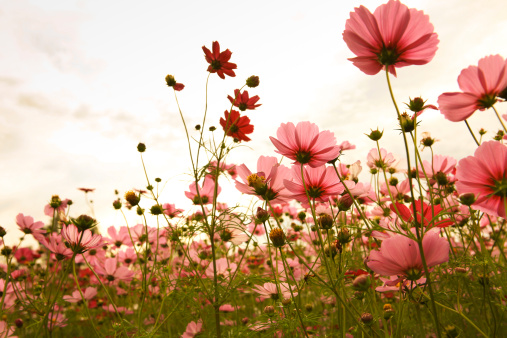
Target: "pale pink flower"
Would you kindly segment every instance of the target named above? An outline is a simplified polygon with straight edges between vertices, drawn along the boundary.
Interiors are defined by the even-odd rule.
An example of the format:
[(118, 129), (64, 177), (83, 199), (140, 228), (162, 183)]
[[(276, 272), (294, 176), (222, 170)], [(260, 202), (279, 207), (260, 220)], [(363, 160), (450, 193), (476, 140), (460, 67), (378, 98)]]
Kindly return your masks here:
[(181, 338), (192, 338), (198, 335), (202, 330), (202, 322), (200, 319), (197, 323), (194, 321), (191, 322), (187, 325), (186, 330), (182, 335)]
[(118, 248), (119, 248), (123, 245), (129, 246), (133, 246), (132, 241), (128, 232), (128, 228), (126, 226), (122, 226), (118, 231), (115, 226), (110, 226), (107, 230), (109, 237), (110, 238), (105, 238), (106, 242)]
[[(207, 204), (211, 204), (213, 202), (215, 186), (215, 182), (211, 179), (205, 178), (204, 181), (203, 186), (198, 185), (199, 196), (197, 193), (196, 183), (191, 183), (189, 186), (190, 191), (185, 191), (185, 196), (191, 200), (192, 200), (195, 205)], [(220, 186), (218, 186), (217, 191), (217, 195), (220, 194), (221, 190)]]
[(109, 305), (104, 305), (102, 306), (103, 310), (110, 312), (112, 312), (112, 313), (117, 311), (121, 313), (128, 314), (133, 314), (134, 312), (125, 307), (120, 306), (116, 306), (116, 310), (115, 308), (112, 304), (107, 304)]
[(382, 168), (386, 169), (396, 162), (396, 160), (393, 154), (388, 152), (383, 148), (380, 149), (380, 154), (378, 148), (372, 148), (369, 152), (367, 156), (367, 165), (371, 168), (382, 169)]
[(472, 193), (476, 195), (477, 199), (473, 205), (473, 208), (499, 217), (506, 218), (507, 188), (507, 146), (497, 141), (484, 142), (475, 151), (474, 156), (470, 156), (460, 160), (456, 172), (456, 179), (457, 177), (456, 187), (459, 194)]
[[(411, 280), (416, 280), (420, 278), (424, 271), (419, 249), (418, 243), (414, 240), (400, 234), (397, 234), (384, 240), (379, 251), (371, 251), (367, 263), (368, 267), (378, 274), (387, 276), (398, 275), (402, 275)], [(424, 235), (422, 244), (426, 261), (428, 268), (435, 266), (448, 261), (449, 257), (449, 244), (447, 240), (439, 236), (440, 228), (434, 228), (427, 231)]]
[(44, 223), (40, 221), (34, 222), (33, 217), (29, 216), (24, 216), (21, 212), (16, 217), (16, 223), (19, 227), (21, 231), (22, 231), (26, 234), (32, 234), (40, 242), (46, 232), (44, 229)]
[(455, 122), (462, 121), (468, 118), (477, 110), (484, 110), (491, 107), (497, 102), (497, 98), (507, 87), (507, 60), (505, 60), (499, 55), (490, 55), (479, 60), (478, 66), (470, 66), (462, 71), (458, 78), (458, 83), (462, 92), (450, 92), (440, 95), (437, 102), (441, 113), (449, 120)]
[(434, 155), (431, 163), (426, 160), (423, 161), (423, 166), (419, 170), (418, 174), (420, 178), (425, 178), (425, 173), (428, 178), (430, 186), (436, 183), (440, 185), (445, 185), (452, 182), (454, 179), (450, 175), (454, 172), (457, 161), (453, 158), (449, 156), (438, 155)]
[(128, 248), (124, 251), (119, 251), (118, 254), (118, 260), (123, 263), (127, 265), (129, 265), (133, 263), (137, 260), (137, 256), (135, 250), (132, 248)]
[(17, 336), (12, 335), (14, 334), (16, 328), (12, 326), (8, 326), (7, 322), (3, 321), (0, 321), (0, 338), (15, 338), (19, 337)]
[(103, 240), (101, 235), (95, 235), (89, 230), (85, 230), (84, 233), (79, 231), (73, 223), (68, 225), (64, 225), (62, 229), (61, 234), (65, 240), (69, 243), (71, 249), (76, 253), (82, 253), (88, 250), (101, 247), (103, 244)]
[(73, 256), (73, 251), (64, 244), (62, 236), (55, 233), (51, 233), (47, 239), (45, 238), (41, 239), (41, 243), (49, 249), (55, 255), (58, 260), (62, 260), (65, 258), (69, 258)]
[(261, 236), (265, 234), (265, 229), (263, 225), (264, 224), (257, 224), (254, 222), (253, 222), (248, 225), (247, 229), (249, 232), (255, 234), (253, 235)]
[(44, 211), (45, 215), (53, 217), (55, 211), (58, 213), (64, 213), (68, 205), (69, 199), (60, 200), (58, 196), (53, 196), (52, 200), (56, 200), (60, 201), (58, 203), (59, 205), (55, 207), (52, 207), (51, 204), (47, 204), (44, 209)]
[[(256, 285), (253, 289), (253, 291), (257, 292), (263, 299), (270, 298), (275, 300), (279, 299), (279, 295), (277, 285), (273, 283), (264, 283), (263, 286)], [(283, 298), (288, 299), (292, 296), (290, 292), (288, 283), (281, 283), (279, 284)], [(293, 291), (294, 297), (298, 294), (294, 289)]]
[[(228, 261), (225, 257), (216, 260), (216, 274), (225, 278), (227, 278), (233, 274), (237, 269), (237, 264), (228, 262)], [(205, 273), (206, 277), (211, 278), (215, 277), (214, 276), (213, 268), (213, 263), (209, 263)]]
[(396, 68), (412, 65), (424, 65), (431, 61), (437, 51), (438, 38), (433, 26), (429, 21), (429, 17), (422, 12), (412, 8), (410, 9), (405, 5), (397, 1), (390, 0), (389, 2), (378, 7), (373, 14), (363, 6), (354, 9), (346, 23), (345, 31), (343, 33), (343, 38), (349, 48), (357, 57), (349, 59), (355, 66), (368, 75), (374, 75), (387, 67), (390, 73), (396, 75)]
[(173, 218), (180, 214), (185, 210), (181, 209), (177, 209), (175, 206), (175, 204), (166, 203), (162, 205), (162, 206), (164, 210), (164, 214), (165, 214), (171, 218)]
[(307, 121), (298, 123), (296, 127), (292, 122), (285, 124), (281, 124), (277, 131), (277, 135), (278, 139), (271, 137), (269, 138), (277, 149), (276, 152), (295, 161), (294, 163), (305, 164), (315, 168), (323, 165), (329, 161), (336, 159), (340, 153), (340, 149), (336, 144), (336, 140), (333, 133), (326, 131), (319, 132), (319, 128), (313, 123)]
[(116, 258), (107, 258), (103, 264), (104, 265), (100, 264), (95, 267), (96, 272), (101, 275), (105, 277), (107, 281), (116, 283), (120, 281), (125, 281), (127, 282), (133, 279), (134, 273), (127, 268), (122, 266), (118, 267), (117, 260)]
[(278, 204), (288, 201), (288, 192), (283, 184), (283, 180), (290, 177), (290, 171), (287, 167), (280, 165), (275, 157), (264, 156), (260, 156), (257, 162), (257, 172), (253, 174), (244, 164), (237, 167), (237, 172), (243, 183), (236, 180), (235, 183), (237, 189), (241, 192), (247, 194), (254, 195), (261, 199), (271, 201), (272, 204)]
[[(64, 300), (71, 303), (76, 303), (82, 300), (83, 300), (79, 291), (80, 290), (76, 290), (74, 291), (73, 291), (72, 295), (65, 295), (63, 296), (63, 300)], [(97, 289), (92, 287), (89, 287), (84, 290), (82, 290), (83, 294), (85, 300), (90, 300), (96, 296), (97, 294)]]
[(339, 195), (344, 191), (344, 187), (338, 178), (334, 169), (335, 168), (322, 166), (317, 168), (307, 167), (303, 167), (304, 177), (304, 185), (301, 173), (301, 167), (295, 164), (292, 168), (292, 177), (293, 181), (284, 180), (285, 187), (292, 193), (292, 197), (306, 205), (308, 204), (308, 198), (320, 202), (327, 202), (331, 196)]

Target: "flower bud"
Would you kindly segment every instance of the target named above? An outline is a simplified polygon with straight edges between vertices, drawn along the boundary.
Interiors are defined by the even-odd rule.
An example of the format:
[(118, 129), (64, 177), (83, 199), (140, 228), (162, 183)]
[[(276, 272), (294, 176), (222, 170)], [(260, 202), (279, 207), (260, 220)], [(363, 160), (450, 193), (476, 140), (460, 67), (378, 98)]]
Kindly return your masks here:
[(407, 113), (402, 113), (399, 119), (399, 121), (400, 125), (403, 131), (407, 133), (412, 132), (415, 128), (415, 119), (414, 117), (410, 117)]
[(353, 284), (352, 284), (355, 290), (362, 291), (367, 291), (371, 284), (370, 276), (365, 274), (361, 274), (354, 279)]
[(380, 140), (381, 139), (383, 135), (383, 130), (381, 133), (378, 129), (376, 130), (372, 130), (370, 134), (366, 134), (371, 140), (376, 141)]
[(275, 248), (282, 247), (285, 243), (285, 235), (282, 229), (278, 228), (273, 228), (269, 234), (269, 236)]
[(311, 312), (313, 309), (313, 305), (311, 304), (307, 304), (306, 303), (305, 308), (307, 312)]
[(273, 306), (266, 306), (264, 309), (264, 313), (269, 316), (270, 316), (270, 317), (274, 315), (275, 309)]
[(176, 81), (174, 76), (172, 75), (167, 75), (165, 78), (167, 86), (172, 87), (175, 85), (176, 85), (177, 81)]
[(470, 206), (476, 201), (476, 198), (474, 194), (472, 193), (468, 193), (461, 195), (459, 198), (460, 201), (463, 205)]
[(258, 207), (257, 210), (256, 215), (256, 219), (260, 222), (262, 223), (268, 220), (270, 216), (268, 212), (260, 207)]
[(145, 144), (141, 143), (140, 142), (137, 146), (137, 148), (138, 152), (142, 153), (146, 151), (146, 147)]
[(86, 215), (83, 214), (76, 218), (71, 218), (71, 222), (81, 231), (85, 231), (85, 230), (93, 228), (98, 224), (96, 220), (90, 216)]
[(0, 226), (0, 237), (4, 237), (6, 235), (6, 231), (5, 228), (4, 228)]
[(319, 217), (318, 222), (319, 224), (322, 229), (331, 229), (333, 225), (334, 222), (333, 217), (327, 214), (323, 214)]
[(157, 204), (155, 205), (153, 205), (150, 209), (150, 213), (153, 215), (160, 215), (164, 212), (163, 207)]
[(121, 200), (119, 198), (113, 202), (113, 206), (115, 210), (120, 210), (122, 206)]
[(372, 314), (368, 313), (363, 313), (361, 316), (361, 321), (365, 324), (367, 325), (371, 325), (372, 324), (374, 319)]
[(140, 194), (139, 196), (133, 191), (129, 191), (125, 193), (125, 199), (131, 206), (135, 206), (139, 204), (140, 198)]
[(15, 324), (17, 328), (22, 328), (23, 324), (23, 320), (20, 318), (19, 318), (15, 320)]
[(246, 85), (251, 88), (254, 88), (258, 86), (260, 81), (258, 76), (250, 76), (246, 81)]
[(343, 229), (339, 231), (337, 235), (338, 241), (342, 244), (346, 244), (351, 241), (351, 237), (349, 230), (345, 228), (343, 228)]
[(285, 306), (289, 306), (292, 302), (290, 298), (286, 298), (282, 300), (282, 304)]

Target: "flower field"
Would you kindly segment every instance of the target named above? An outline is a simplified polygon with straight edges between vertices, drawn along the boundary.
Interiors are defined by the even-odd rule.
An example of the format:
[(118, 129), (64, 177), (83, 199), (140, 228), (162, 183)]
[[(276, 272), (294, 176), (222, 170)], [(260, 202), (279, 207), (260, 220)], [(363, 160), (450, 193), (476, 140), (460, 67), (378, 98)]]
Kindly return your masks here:
[[(186, 89), (177, 74), (164, 77), (173, 103), (177, 105), (188, 148), (191, 181), (183, 195), (193, 204), (187, 209), (160, 199), (161, 178), (153, 178), (142, 157), (151, 147), (140, 142), (136, 148), (147, 180), (145, 189), (119, 192), (110, 207), (125, 221), (99, 232), (99, 218), (73, 214), (73, 201), (54, 194), (43, 208), (47, 219), (38, 220), (21, 212), (12, 218), (24, 235), (12, 246), (5, 242), (8, 232), (0, 226), (1, 269), (0, 280), (0, 337), (497, 337), (507, 337), (506, 213), (507, 209), (507, 114), (502, 115), (507, 97), (507, 60), (499, 55), (487, 55), (455, 75), (461, 92), (443, 92), (435, 103), (421, 97), (399, 98), (391, 81), (401, 67), (428, 65), (436, 54), (440, 42), (428, 14), (392, 0), (373, 10), (360, 5), (351, 12), (342, 35), (351, 55), (350, 61), (358, 68), (357, 76), (384, 76), (397, 125), (384, 127), (398, 130), (405, 152), (401, 157), (383, 148), (384, 129), (374, 128), (362, 138), (371, 144), (371, 151), (348, 163), (342, 157), (356, 146), (311, 121), (286, 121), (268, 138), (277, 157), (258, 154), (256, 167), (230, 162), (230, 154), (241, 151), (255, 136), (256, 127), (248, 117), (264, 103), (254, 91), (263, 84), (258, 76), (250, 76), (233, 92), (222, 95), (231, 103), (222, 109), (221, 118), (211, 121), (206, 107), (200, 124), (191, 127), (177, 96)], [(420, 130), (427, 110), (438, 110), (449, 123), (462, 123), (470, 133), (463, 136), (474, 140), (474, 155), (463, 158), (434, 153), (435, 138)], [(215, 41), (203, 48), (203, 71), (207, 66), (206, 103), (210, 77), (235, 82), (237, 66), (230, 50)], [(475, 130), (466, 120), (475, 113), (499, 123), (497, 133)], [(226, 184), (251, 197), (249, 204), (225, 203), (220, 197)], [(86, 196), (95, 189), (79, 188)], [(131, 217), (142, 221), (132, 225)]]

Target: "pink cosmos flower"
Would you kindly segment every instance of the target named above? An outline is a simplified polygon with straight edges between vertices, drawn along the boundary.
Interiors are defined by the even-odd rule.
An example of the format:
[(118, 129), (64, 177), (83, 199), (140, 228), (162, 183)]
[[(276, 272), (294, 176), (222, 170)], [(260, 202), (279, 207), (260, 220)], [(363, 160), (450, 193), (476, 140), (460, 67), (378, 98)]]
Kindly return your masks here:
[(285, 187), (292, 193), (292, 197), (306, 205), (308, 204), (308, 195), (311, 201), (326, 202), (333, 196), (340, 195), (345, 190), (343, 185), (338, 178), (333, 168), (323, 166), (315, 168), (309, 167), (305, 167), (303, 171), (304, 175), (304, 185), (301, 173), (301, 168), (297, 165), (293, 165), (292, 170), (292, 181), (285, 179), (284, 182)]
[(181, 338), (192, 338), (198, 335), (202, 330), (202, 322), (200, 319), (197, 323), (194, 321), (191, 322), (187, 325), (186, 330), (182, 335)]
[(3, 338), (17, 338), (17, 336), (14, 336), (14, 331), (15, 333), (16, 328), (12, 326), (10, 326), (4, 321), (0, 321), (0, 337)]
[(95, 265), (95, 269), (97, 273), (103, 276), (110, 282), (129, 281), (133, 279), (134, 273), (127, 268), (122, 266), (118, 268), (117, 259), (115, 258), (107, 258), (103, 264)]
[(295, 161), (294, 164), (307, 164), (313, 168), (321, 166), (328, 162), (337, 158), (340, 153), (340, 149), (336, 144), (336, 140), (333, 133), (326, 131), (319, 132), (319, 128), (311, 122), (305, 121), (297, 124), (297, 126), (290, 122), (286, 124), (281, 124), (277, 131), (277, 135), (278, 139), (271, 137), (269, 138), (277, 149), (276, 152)]
[[(73, 291), (72, 295), (64, 295), (63, 298), (66, 302), (76, 303), (82, 300), (81, 294), (80, 294), (79, 290), (74, 290), (76, 291)], [(89, 287), (84, 290), (82, 290), (84, 298), (87, 300), (91, 300), (93, 298), (97, 295), (97, 289), (92, 287)]]
[[(194, 205), (207, 204), (211, 204), (213, 200), (214, 196), (215, 182), (211, 179), (205, 178), (202, 188), (198, 185), (199, 195), (197, 194), (196, 185), (195, 183), (191, 183), (189, 186), (190, 191), (185, 191), (185, 196), (193, 201)], [(221, 189), (219, 186), (217, 190), (217, 195), (221, 193)], [(199, 197), (200, 194), (200, 199)]]
[[(234, 274), (237, 269), (237, 264), (233, 263), (229, 263), (227, 259), (225, 258), (221, 258), (217, 260), (216, 261), (216, 274), (225, 278), (228, 278)], [(207, 268), (205, 273), (206, 277), (212, 279), (214, 276), (213, 268), (213, 264), (211, 263), (210, 263)]]
[(397, 1), (390, 0), (389, 2), (378, 7), (373, 14), (365, 7), (361, 6), (350, 13), (350, 17), (346, 22), (343, 38), (349, 48), (357, 57), (349, 59), (355, 66), (368, 75), (374, 75), (387, 67), (390, 73), (396, 75), (396, 68), (412, 65), (422, 65), (431, 61), (437, 51), (438, 38), (433, 26), (429, 21), (429, 17), (422, 12), (412, 8), (410, 9), (405, 5)]
[(431, 163), (425, 160), (423, 162), (423, 167), (419, 169), (418, 174), (420, 178), (425, 178), (425, 174), (427, 174), (430, 185), (434, 185), (436, 182), (440, 185), (446, 185), (454, 180), (450, 175), (454, 173), (455, 168), (457, 161), (453, 158), (449, 156), (435, 155), (432, 160)]
[(507, 60), (505, 60), (499, 55), (490, 55), (479, 60), (478, 66), (470, 66), (462, 71), (458, 78), (458, 83), (462, 92), (450, 92), (440, 95), (437, 102), (441, 113), (449, 120), (455, 122), (462, 121), (468, 118), (477, 110), (484, 110), (493, 106), (497, 101), (497, 97), (506, 93), (501, 94), (507, 87)]
[(393, 154), (388, 152), (383, 148), (380, 149), (380, 155), (377, 148), (372, 148), (369, 152), (367, 156), (367, 163), (368, 167), (373, 168), (382, 169), (382, 168), (386, 169), (396, 162), (396, 160)]
[[(269, 298), (276, 300), (279, 299), (279, 295), (278, 290), (276, 284), (272, 283), (264, 283), (263, 286), (256, 285), (253, 289), (256, 292), (264, 299)], [(280, 283), (280, 287), (282, 295), (282, 297), (287, 299), (291, 297), (291, 294), (289, 289), (289, 285), (286, 283)], [(294, 289), (293, 293), (296, 297), (297, 293)]]
[(67, 199), (61, 200), (58, 195), (53, 195), (55, 196), (52, 196), (51, 202), (45, 206), (44, 211), (45, 215), (50, 216), (52, 217), (55, 211), (58, 213), (64, 213), (68, 205), (69, 199)]
[(128, 248), (124, 251), (122, 251), (118, 252), (118, 260), (123, 263), (127, 265), (129, 265), (133, 263), (137, 260), (137, 256), (135, 250), (132, 248)]
[(283, 184), (283, 180), (290, 177), (290, 172), (289, 168), (279, 164), (277, 159), (274, 157), (260, 156), (257, 162), (257, 172), (253, 174), (244, 164), (237, 167), (238, 174), (244, 183), (242, 183), (236, 180), (235, 185), (238, 190), (243, 193), (257, 196), (259, 199), (268, 200), (275, 204), (286, 202), (288, 199), (288, 192)]
[(474, 208), (487, 213), (504, 218), (506, 218), (507, 188), (507, 146), (497, 141), (484, 142), (475, 151), (474, 156), (470, 156), (460, 160), (456, 172), (456, 179), (457, 177), (456, 187), (459, 194), (472, 193), (476, 195), (477, 199), (473, 205)]
[(185, 210), (181, 209), (177, 209), (175, 206), (175, 204), (166, 203), (162, 205), (162, 206), (164, 210), (164, 214), (165, 214), (171, 218), (173, 218), (180, 214)]
[[(397, 234), (384, 240), (379, 251), (371, 251), (367, 263), (368, 267), (378, 274), (387, 276), (398, 275), (402, 275), (411, 280), (415, 280), (419, 279), (424, 271), (419, 249), (417, 242), (401, 234)], [(433, 228), (425, 233), (423, 239), (422, 244), (428, 268), (435, 266), (448, 261), (449, 257), (449, 244), (447, 240), (439, 235), (441, 229)]]
[(47, 239), (43, 238), (40, 242), (53, 253), (56, 257), (56, 259), (61, 260), (72, 257), (73, 253), (71, 249), (66, 246), (61, 235), (59, 235), (56, 233), (51, 233)]
[(32, 234), (36, 239), (40, 241), (45, 233), (44, 227), (44, 223), (40, 221), (34, 222), (33, 217), (29, 216), (25, 216), (20, 212), (16, 217), (16, 223), (19, 227), (21, 231), (22, 231), (26, 234)]
[(133, 246), (132, 241), (128, 232), (128, 228), (126, 226), (122, 226), (118, 231), (115, 226), (110, 226), (107, 230), (109, 237), (110, 238), (105, 238), (106, 242), (113, 245), (118, 248), (119, 248), (123, 245), (129, 246)]
[(76, 253), (83, 253), (88, 250), (98, 248), (103, 245), (103, 240), (101, 235), (95, 235), (89, 230), (85, 230), (84, 233), (79, 231), (73, 223), (69, 225), (64, 225), (61, 232), (62, 237), (69, 243), (71, 249)]

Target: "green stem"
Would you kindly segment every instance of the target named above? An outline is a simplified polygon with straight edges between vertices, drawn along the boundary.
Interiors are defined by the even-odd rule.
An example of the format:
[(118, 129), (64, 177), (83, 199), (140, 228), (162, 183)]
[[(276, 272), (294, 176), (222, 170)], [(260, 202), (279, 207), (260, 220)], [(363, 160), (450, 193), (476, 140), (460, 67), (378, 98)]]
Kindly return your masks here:
[[(417, 223), (419, 222), (415, 222), (416, 234), (421, 260), (422, 261), (426, 279), (431, 299), (433, 319), (434, 320), (438, 338), (441, 338), (440, 325), (438, 319), (432, 287), (431, 282), (429, 270), (426, 261), (422, 244), (423, 229), (419, 229), (420, 227)], [(386, 68), (386, 76), (389, 92), (393, 103), (397, 113), (398, 119), (401, 122), (402, 120), (400, 112), (395, 99), (390, 81), (389, 74), (387, 67)], [(410, 169), (411, 171), (410, 157), (407, 140), (403, 124), (400, 123), (406, 153), (407, 161), (407, 168), (410, 173)], [(417, 213), (416, 209), (414, 193), (414, 189), (412, 181), (412, 177), (409, 176), (409, 183), (412, 201), (411, 202), (414, 218)]]
[(464, 121), (468, 129), (474, 140), (478, 147), (479, 145), (480, 147), (480, 142), (478, 141), (471, 128), (467, 120), (465, 119)]

